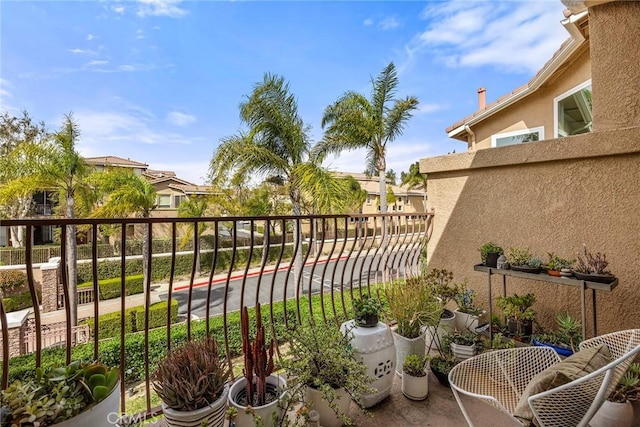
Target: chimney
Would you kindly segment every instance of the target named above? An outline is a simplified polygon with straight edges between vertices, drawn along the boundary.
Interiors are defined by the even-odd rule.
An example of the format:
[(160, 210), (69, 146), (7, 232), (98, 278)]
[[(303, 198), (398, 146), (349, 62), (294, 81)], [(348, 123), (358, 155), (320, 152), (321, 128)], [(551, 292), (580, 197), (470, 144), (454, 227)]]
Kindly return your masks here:
[(481, 110), (485, 109), (486, 105), (486, 88), (482, 87), (477, 90), (478, 96), (478, 109)]

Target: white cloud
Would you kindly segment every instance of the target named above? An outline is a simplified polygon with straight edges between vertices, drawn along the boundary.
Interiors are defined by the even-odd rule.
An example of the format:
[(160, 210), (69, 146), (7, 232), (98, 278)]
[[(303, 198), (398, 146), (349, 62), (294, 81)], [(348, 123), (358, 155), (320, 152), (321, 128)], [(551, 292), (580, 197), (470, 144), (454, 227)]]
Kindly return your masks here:
[(209, 161), (203, 161), (201, 162), (182, 162), (160, 163), (156, 163), (150, 164), (150, 168), (161, 170), (170, 170), (175, 172), (178, 177), (199, 185), (207, 183), (207, 177), (209, 169)]
[(379, 22), (378, 26), (383, 30), (387, 30), (395, 28), (399, 26), (400, 22), (394, 17), (388, 17)]
[(177, 126), (184, 127), (194, 123), (197, 119), (195, 116), (175, 111), (167, 114), (166, 121), (171, 124)]
[(369, 26), (373, 25), (374, 21), (372, 20), (374, 19), (368, 18), (364, 20), (363, 23), (364, 26)]
[(145, 38), (144, 31), (143, 29), (138, 29), (136, 32), (136, 39), (143, 39)]
[(416, 115), (430, 114), (445, 109), (446, 107), (445, 105), (437, 104), (419, 104), (417, 109), (415, 112)]
[(86, 38), (86, 40), (90, 41), (95, 39), (96, 38), (98, 37), (92, 34), (88, 34)]
[(155, 16), (165, 16), (177, 18), (183, 16), (188, 13), (187, 10), (180, 8), (179, 5), (183, 0), (139, 0), (139, 7), (137, 13), (138, 17)]
[(559, 2), (482, 2), (452, 1), (432, 3), (423, 10), (421, 17), (428, 20), (427, 27), (405, 46), (406, 61), (398, 67), (404, 71), (415, 60), (416, 56), (427, 52), (438, 61), (450, 67), (467, 67), (494, 66), (509, 72), (519, 72), (534, 73), (544, 64), (569, 36), (561, 24), (563, 5)]
[(86, 67), (99, 66), (108, 64), (109, 61), (105, 60), (94, 60), (90, 61), (83, 65)]
[(115, 13), (117, 13), (121, 15), (124, 14), (125, 10), (125, 7), (122, 5), (116, 5), (118, 6), (113, 6), (112, 9)]
[(0, 78), (0, 98), (9, 98), (12, 96), (10, 92), (6, 89), (12, 85), (5, 79)]
[(89, 49), (85, 49), (76, 48), (72, 49), (67, 49), (67, 51), (74, 54), (83, 55), (96, 55), (98, 54), (94, 51)]

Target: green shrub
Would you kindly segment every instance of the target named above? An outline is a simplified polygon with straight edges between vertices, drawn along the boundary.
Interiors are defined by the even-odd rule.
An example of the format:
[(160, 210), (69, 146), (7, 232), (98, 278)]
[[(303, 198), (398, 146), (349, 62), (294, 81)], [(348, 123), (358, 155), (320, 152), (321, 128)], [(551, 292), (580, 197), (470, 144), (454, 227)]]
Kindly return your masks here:
[(4, 293), (9, 292), (13, 290), (18, 289), (27, 285), (27, 275), (23, 272), (19, 270), (0, 270), (0, 290)]
[[(121, 328), (121, 312), (114, 312), (99, 316), (98, 320), (99, 332), (99, 340), (119, 336)], [(125, 310), (125, 333), (131, 333), (145, 330), (145, 310), (144, 306), (138, 306), (129, 308)], [(159, 327), (166, 326), (167, 301), (161, 301), (150, 306), (149, 311), (149, 329), (154, 329)], [(171, 323), (177, 322), (178, 308), (178, 300), (172, 300), (171, 313)], [(94, 335), (94, 324), (93, 320), (89, 320), (85, 323), (89, 325), (92, 335)]]
[[(99, 290), (99, 294), (100, 300), (106, 300), (121, 297), (121, 282), (120, 278), (113, 278), (111, 279), (98, 280)], [(144, 289), (144, 281), (142, 275), (137, 275), (133, 276), (129, 276), (125, 278), (125, 296), (143, 293)], [(78, 289), (89, 288), (93, 288), (93, 282), (85, 282), (78, 285)]]
[[(4, 307), (6, 312), (10, 312), (22, 310), (33, 306), (30, 292), (25, 292), (18, 295), (12, 297), (8, 297), (3, 299)], [(40, 291), (37, 291), (38, 298), (39, 302), (41, 299), (41, 295)]]

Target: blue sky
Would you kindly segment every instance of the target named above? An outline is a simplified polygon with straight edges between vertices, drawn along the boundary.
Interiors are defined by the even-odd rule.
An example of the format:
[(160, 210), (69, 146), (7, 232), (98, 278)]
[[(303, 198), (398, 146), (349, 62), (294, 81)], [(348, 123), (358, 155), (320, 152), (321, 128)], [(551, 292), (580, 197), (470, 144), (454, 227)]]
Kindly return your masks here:
[[(82, 131), (78, 148), (84, 156), (114, 155), (148, 163), (150, 168), (175, 170), (181, 178), (204, 184), (212, 154), (221, 139), (242, 129), (237, 106), (267, 71), (284, 76), (297, 97), (302, 118), (310, 128), (313, 142), (322, 138), (320, 122), (324, 108), (349, 89), (369, 95), (371, 80), (392, 60), (399, 70), (399, 96), (416, 95), (421, 106), (402, 134), (389, 148), (387, 164), (399, 174), (420, 158), (467, 150), (465, 144), (448, 139), (444, 129), (477, 109), (477, 88), (486, 86), (488, 103), (528, 81), (569, 36), (561, 24), (563, 6), (559, 0), (517, 1), (322, 1), (209, 1), (141, 0), (137, 1), (0, 1), (0, 110), (16, 115), (24, 109), (53, 130), (59, 127), (65, 113), (72, 112)], [(327, 160), (325, 165), (333, 170), (363, 172), (364, 153), (355, 151)]]

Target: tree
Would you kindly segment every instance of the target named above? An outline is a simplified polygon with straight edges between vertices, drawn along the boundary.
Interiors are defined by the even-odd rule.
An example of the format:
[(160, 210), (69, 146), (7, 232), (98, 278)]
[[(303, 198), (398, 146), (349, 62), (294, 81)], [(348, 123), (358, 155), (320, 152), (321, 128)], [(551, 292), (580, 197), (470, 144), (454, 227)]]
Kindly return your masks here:
[[(112, 218), (125, 217), (132, 215), (142, 218), (149, 218), (152, 210), (156, 207), (156, 193), (152, 184), (145, 178), (137, 175), (130, 171), (119, 168), (115, 168), (93, 175), (97, 183), (98, 193), (103, 197), (100, 206), (92, 212), (92, 217), (108, 217)], [(142, 237), (143, 269), (144, 282), (147, 283), (150, 274), (148, 254), (150, 245), (149, 225), (144, 224)]]
[[(293, 215), (300, 216), (303, 190), (301, 187), (314, 180), (309, 174), (320, 174), (328, 172), (312, 165), (309, 161), (310, 143), (308, 134), (309, 128), (304, 123), (298, 112), (297, 101), (283, 77), (266, 73), (262, 81), (255, 85), (253, 91), (240, 105), (240, 117), (249, 130), (222, 139), (212, 158), (210, 165), (210, 177), (214, 185), (221, 185), (228, 181), (248, 176), (279, 177), (288, 183), (288, 195), (291, 202)], [(297, 284), (302, 266), (302, 251), (299, 247), (294, 256), (294, 279)], [(301, 241), (301, 231), (294, 221), (294, 246)]]
[[(26, 111), (22, 111), (22, 117), (11, 116), (6, 112), (0, 115), (0, 187), (22, 177), (26, 177), (34, 174), (36, 167), (35, 160), (29, 156), (29, 150), (26, 149), (29, 144), (42, 144), (48, 136), (44, 123), (34, 123)], [(32, 192), (24, 192), (16, 191), (0, 205), (0, 218), (23, 219), (28, 217), (32, 207)], [(14, 247), (23, 247), (23, 233), (24, 227), (10, 226), (11, 242)]]
[[(192, 196), (194, 197), (182, 202), (178, 207), (178, 217), (195, 218), (201, 218), (206, 215), (208, 203), (206, 198), (202, 197)], [(200, 222), (198, 225), (198, 232), (195, 238), (194, 246), (195, 252), (196, 273), (199, 277), (201, 273), (200, 262), (200, 238), (205, 231), (207, 230), (208, 226), (205, 222)], [(181, 242), (181, 247), (184, 247), (194, 236), (195, 227), (193, 223), (188, 223), (187, 230)]]
[(406, 185), (410, 188), (414, 188), (418, 186), (422, 186), (426, 192), (427, 175), (420, 173), (419, 166), (419, 162), (417, 161), (410, 165), (408, 173), (402, 172), (401, 175), (401, 184)]
[(397, 181), (397, 177), (396, 172), (392, 169), (391, 169), (386, 172), (386, 177), (387, 183), (391, 184), (392, 185), (396, 185)]
[(315, 147), (313, 155), (323, 160), (328, 154), (337, 154), (345, 150), (352, 150), (362, 148), (367, 149), (367, 162), (366, 171), (377, 171), (379, 179), (381, 207), (381, 212), (387, 212), (386, 193), (386, 158), (387, 144), (402, 134), (404, 126), (418, 105), (418, 100), (414, 97), (407, 97), (403, 99), (394, 99), (398, 83), (397, 72), (392, 61), (382, 71), (376, 79), (372, 79), (372, 91), (370, 100), (363, 95), (351, 91), (344, 94), (334, 103), (326, 108), (322, 120), (322, 127), (326, 129), (324, 137)]

